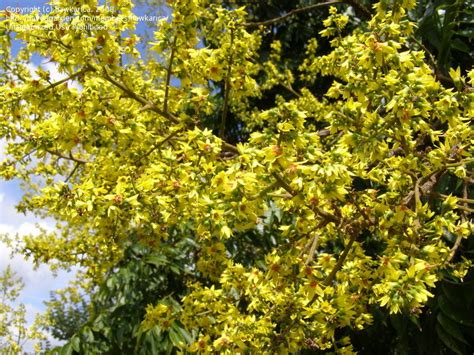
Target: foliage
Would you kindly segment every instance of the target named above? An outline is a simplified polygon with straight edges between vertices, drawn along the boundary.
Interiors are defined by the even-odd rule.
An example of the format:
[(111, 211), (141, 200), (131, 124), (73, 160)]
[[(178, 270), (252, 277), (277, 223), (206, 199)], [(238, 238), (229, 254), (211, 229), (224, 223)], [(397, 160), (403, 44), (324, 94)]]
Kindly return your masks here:
[[(51, 16), (14, 15), (5, 13), (0, 29), (8, 34), (11, 29), (26, 45), (15, 58), (9, 54), (9, 35), (2, 36), (0, 135), (12, 141), (0, 170), (3, 178), (22, 178), (29, 188), (18, 208), (57, 218), (58, 233), (26, 238), (24, 250), (38, 261), (64, 266), (78, 264), (86, 269), (81, 281), (91, 295), (91, 318), (61, 351), (132, 351), (170, 351), (175, 348), (193, 352), (294, 352), (304, 349), (350, 353), (363, 346), (363, 335), (390, 318), (395, 333), (406, 320), (430, 322), (430, 314), (437, 312), (435, 328), (440, 339), (451, 350), (466, 339), (447, 303), (443, 285), (465, 279), (472, 262), (469, 255), (472, 169), (473, 70), (448, 69), (452, 88), (443, 86), (415, 35), (415, 25), (406, 15), (416, 7), (415, 1), (380, 1), (365, 26), (352, 26), (344, 3), (330, 8), (319, 34), (329, 44), (321, 51), (316, 33), (285, 71), (285, 46), (277, 39), (270, 41), (266, 57), (259, 56), (267, 24), (249, 23), (247, 9), (223, 7), (219, 1), (178, 0), (169, 4), (173, 10), (172, 22), (160, 21), (151, 49), (156, 57), (143, 62), (135, 47), (134, 22), (121, 20), (132, 13), (130, 0), (113, 0), (114, 14), (91, 0), (83, 2), (82, 10), (107, 17), (107, 30), (91, 28), (85, 30), (56, 28)], [(33, 77), (26, 66), (34, 52), (57, 64), (68, 79), (53, 83), (42, 68)], [(55, 15), (74, 2), (58, 0)], [(71, 21), (77, 27), (89, 21), (76, 14)], [(315, 89), (318, 78), (326, 78), (327, 87)], [(52, 30), (30, 27), (38, 22)], [(471, 309), (468, 298), (460, 309)], [(281, 96), (276, 86), (292, 94)]]
[[(71, 335), (69, 344), (64, 347), (62, 351), (70, 351), (74, 350), (80, 353), (126, 353), (147, 354), (157, 352), (169, 352), (173, 347), (191, 337), (176, 319), (172, 319), (172, 309), (178, 311), (180, 307), (171, 296), (182, 296), (187, 276), (190, 272), (188, 268), (190, 254), (194, 248), (194, 242), (188, 239), (175, 239), (172, 244), (164, 245), (157, 253), (152, 253), (149, 247), (129, 242), (125, 249), (123, 259), (111, 270), (107, 274), (104, 282), (92, 296), (90, 302), (90, 314), (89, 319), (76, 333)], [(163, 327), (156, 324), (158, 320), (166, 323)], [(166, 316), (158, 311), (163, 310)]]
[(416, 11), (416, 14), (419, 19), (418, 24), (417, 34), (421, 36), (429, 48), (432, 48), (436, 59), (437, 69), (447, 75), (450, 67), (460, 67), (466, 71), (472, 68), (474, 52), (473, 48), (474, 28), (473, 13), (474, 15), (474, 5), (469, 2), (448, 0), (440, 1), (429, 1), (419, 1)]

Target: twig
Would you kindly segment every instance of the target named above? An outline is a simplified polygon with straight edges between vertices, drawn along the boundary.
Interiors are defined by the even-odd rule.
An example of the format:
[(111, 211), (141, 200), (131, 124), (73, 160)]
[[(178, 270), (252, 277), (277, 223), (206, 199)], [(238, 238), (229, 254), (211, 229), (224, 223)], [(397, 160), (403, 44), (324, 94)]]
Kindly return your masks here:
[(68, 182), (72, 177), (77, 170), (80, 164), (81, 163), (76, 162), (76, 163), (73, 169), (70, 173), (65, 180), (65, 182)]
[(258, 22), (251, 22), (243, 24), (246, 27), (252, 27), (267, 26), (275, 23), (280, 22), (290, 17), (299, 13), (310, 11), (319, 7), (327, 6), (342, 3), (344, 2), (340, 0), (330, 0), (325, 2), (311, 5), (305, 7), (299, 8), (294, 9), (287, 13), (279, 17), (274, 18), (269, 20)]
[[(225, 133), (226, 122), (228, 111), (228, 105), (230, 90), (230, 81), (231, 73), (233, 62), (233, 58), (232, 54), (230, 54), (227, 71), (226, 75), (226, 79), (224, 87), (225, 92), (224, 97), (224, 101), (222, 114), (220, 126), (219, 131), (219, 137), (223, 140)], [(231, 37), (230, 46), (231, 50), (232, 50), (234, 38), (234, 30), (230, 29), (231, 33)]]
[(461, 205), (456, 205), (457, 208), (466, 212), (473, 213), (474, 213), (474, 209)]
[(281, 86), (297, 97), (300, 98), (301, 98), (301, 95), (297, 92), (295, 91), (291, 85), (291, 84), (286, 85), (282, 84), (281, 85)]
[(280, 186), (290, 194), (293, 196), (296, 196), (297, 194), (291, 187), (278, 173), (274, 172), (272, 174), (277, 181)]
[(254, 27), (271, 25), (272, 24), (283, 21), (287, 18), (302, 12), (311, 11), (316, 8), (338, 4), (342, 4), (345, 3), (353, 7), (356, 12), (364, 19), (370, 19), (372, 15), (371, 15), (370, 11), (357, 1), (355, 0), (331, 0), (319, 3), (300, 8), (297, 8), (279, 17), (264, 21), (260, 22), (251, 22), (243, 24), (246, 27)]
[(77, 158), (76, 158), (70, 153), (69, 157), (63, 154), (58, 151), (48, 150), (47, 148), (46, 152), (50, 154), (58, 157), (64, 159), (73, 161), (80, 164), (84, 164), (88, 163), (88, 161), (83, 159)]
[(165, 93), (164, 99), (163, 110), (166, 114), (168, 112), (168, 108), (169, 88), (171, 79), (172, 69), (176, 47), (177, 41), (177, 35), (175, 34), (172, 46), (168, 65), (167, 70), (166, 80)]
[(158, 114), (168, 120), (178, 125), (179, 120), (173, 115), (158, 108), (155, 104), (140, 96), (130, 89), (110, 76), (104, 67), (104, 76), (106, 80), (115, 86), (120, 89), (131, 98), (135, 100), (143, 105), (143, 110), (150, 110)]
[[(354, 231), (351, 236), (348, 243), (339, 257), (336, 264), (324, 281), (323, 284), (327, 286), (329, 286), (335, 278), (336, 274), (341, 268), (350, 251), (355, 240), (358, 234)], [(311, 301), (310, 304), (312, 303)]]
[(320, 235), (319, 233), (315, 233), (317, 234), (313, 237), (311, 247), (308, 254), (305, 264), (307, 265), (313, 260), (314, 254), (317, 248), (319, 240)]
[[(337, 223), (339, 220), (338, 218), (323, 210), (316, 206), (311, 206), (313, 207), (307, 207), (310, 209), (316, 214), (325, 219), (331, 222)], [(293, 196), (296, 196), (298, 193), (293, 190), (290, 186), (278, 173), (274, 172), (272, 174), (282, 188), (284, 189)]]
[(52, 83), (47, 87), (36, 92), (37, 94), (42, 93), (48, 90), (55, 88), (55, 87), (60, 85), (79, 76), (88, 71), (88, 68), (83, 68), (85, 69), (80, 70), (73, 74), (68, 77), (53, 83)]
[[(459, 248), (461, 244), (462, 239), (462, 235), (460, 234), (459, 234), (456, 239), (455, 243), (452, 248), (449, 256), (446, 263), (450, 263), (453, 259), (455, 257), (456, 253)], [(467, 181), (464, 181), (463, 188), (463, 199), (467, 200), (468, 194), (468, 190), (467, 185), (468, 185)], [(463, 221), (467, 221), (466, 213), (464, 210), (461, 217)], [(465, 202), (463, 207), (467, 208), (467, 202)], [(474, 210), (470, 211), (474, 213)], [(459, 205), (458, 208), (460, 207)]]
[[(470, 204), (474, 204), (474, 199), (464, 198), (459, 197), (455, 196), (457, 200), (461, 202)], [(437, 192), (437, 196), (439, 196), (443, 198), (447, 198), (451, 196), (449, 196), (444, 194), (438, 193)]]
[(143, 154), (137, 159), (136, 158), (135, 164), (136, 164), (142, 159), (147, 156), (148, 156), (154, 151), (157, 149), (158, 149), (165, 143), (170, 140), (178, 134), (181, 130), (178, 130), (173, 132), (169, 135), (156, 144), (151, 147), (148, 151)]
[(418, 210), (418, 206), (420, 206), (421, 205), (420, 192), (419, 184), (420, 180), (418, 180), (420, 179), (416, 180), (414, 189), (415, 205), (415, 212), (419, 211)]
[[(66, 82), (75, 78), (88, 71), (90, 69), (86, 68), (83, 68), (85, 69), (80, 70), (66, 78), (60, 80), (53, 83), (52, 83), (46, 87), (32, 93), (35, 94), (40, 94), (52, 89)], [(24, 99), (24, 97), (22, 96), (6, 101), (1, 104), (4, 105), (17, 101)]]

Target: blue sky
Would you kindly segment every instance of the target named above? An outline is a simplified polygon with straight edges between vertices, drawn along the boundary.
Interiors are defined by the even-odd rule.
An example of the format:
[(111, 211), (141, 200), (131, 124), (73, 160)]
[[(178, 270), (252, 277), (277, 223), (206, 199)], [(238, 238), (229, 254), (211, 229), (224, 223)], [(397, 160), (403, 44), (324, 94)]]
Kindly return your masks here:
[[(10, 250), (4, 245), (0, 245), (0, 270), (4, 270), (9, 264), (19, 277), (21, 277), (25, 285), (25, 287), (18, 300), (26, 306), (27, 314), (27, 319), (30, 324), (33, 321), (36, 314), (44, 310), (44, 301), (49, 299), (49, 295), (50, 291), (66, 286), (72, 276), (67, 272), (59, 272), (56, 278), (46, 265), (40, 266), (36, 271), (31, 260), (25, 260), (23, 256), (19, 255), (10, 258)], [(26, 215), (20, 214), (16, 211), (15, 206), (21, 199), (22, 193), (19, 182), (15, 180), (7, 182), (0, 180), (0, 233), (7, 233), (11, 235), (19, 234), (19, 237), (26, 234), (34, 233), (36, 229), (35, 224), (38, 223), (44, 227), (52, 228), (52, 221), (41, 220), (31, 215)], [(40, 5), (44, 4), (44, 1), (27, 0), (3, 0), (0, 6), (2, 10), (10, 6), (26, 7)], [(0, 160), (3, 160), (5, 143), (4, 141), (0, 141)], [(13, 44), (15, 53), (18, 49), (20, 45), (16, 40)], [(24, 350), (30, 350), (31, 344), (27, 344)]]
[[(35, 270), (31, 261), (25, 259), (19, 254), (10, 259), (10, 252), (5, 245), (0, 244), (0, 270), (4, 270), (8, 264), (23, 280), (25, 287), (18, 301), (27, 305), (27, 320), (31, 323), (38, 312), (42, 312), (45, 308), (43, 302), (49, 299), (49, 293), (53, 290), (65, 287), (73, 276), (73, 272), (61, 271), (56, 277), (45, 264)], [(23, 193), (20, 187), (19, 181), (0, 181), (0, 234), (4, 233), (20, 236), (36, 232), (35, 223), (52, 230), (54, 225), (54, 220), (41, 220), (30, 214), (25, 215), (17, 213), (15, 206), (20, 200)], [(48, 5), (46, 0), (2, 0), (0, 4), (0, 11), (12, 7), (24, 8)], [(61, 74), (57, 72), (56, 67), (51, 63), (45, 66), (43, 58), (36, 56), (32, 61), (32, 68), (42, 65), (45, 69), (50, 71), (52, 78), (62, 78)], [(138, 24), (136, 33), (140, 35), (149, 30), (144, 22)], [(0, 140), (0, 161), (4, 160), (4, 153), (5, 141)], [(146, 13), (144, 8), (136, 7), (133, 12), (137, 15), (142, 15)], [(13, 41), (13, 53), (17, 52), (21, 45), (18, 41)], [(31, 344), (27, 344), (25, 351), (31, 351)], [(161, 15), (157, 8), (157, 16)]]

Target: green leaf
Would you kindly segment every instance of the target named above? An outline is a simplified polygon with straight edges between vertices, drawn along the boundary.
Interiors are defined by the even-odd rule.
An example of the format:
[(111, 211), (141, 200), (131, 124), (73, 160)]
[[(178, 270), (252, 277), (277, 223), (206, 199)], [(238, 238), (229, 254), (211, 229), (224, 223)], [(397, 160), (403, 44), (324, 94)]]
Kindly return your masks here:
[(437, 323), (436, 327), (436, 331), (439, 337), (444, 344), (446, 346), (451, 350), (457, 354), (463, 354), (463, 351), (460, 345), (450, 336), (444, 331), (442, 327), (440, 327)]
[(447, 299), (444, 295), (439, 296), (438, 304), (441, 310), (446, 316), (459, 323), (463, 325), (468, 326), (474, 327), (474, 321), (470, 315), (471, 314), (466, 314), (466, 309), (452, 305)]
[(455, 39), (451, 42), (451, 46), (452, 48), (465, 53), (469, 53), (470, 51), (470, 47), (460, 39)]
[(165, 256), (160, 254), (161, 255), (151, 255), (145, 258), (145, 261), (146, 263), (154, 265), (158, 267), (166, 265), (168, 262), (167, 258)]
[(66, 344), (66, 345), (62, 347), (59, 353), (59, 355), (70, 355), (74, 352), (73, 351), (71, 344)]
[(185, 343), (190, 344), (192, 341), (193, 340), (191, 334), (184, 328), (180, 326), (179, 326), (178, 322), (174, 322), (172, 326), (172, 330), (173, 329), (178, 333), (182, 336), (181, 337)]
[(447, 297), (448, 301), (454, 304), (458, 304), (458, 302), (462, 302), (462, 299), (460, 298), (459, 289), (457, 286), (449, 284), (445, 282), (441, 282), (441, 287), (443, 294)]
[(415, 325), (418, 329), (418, 330), (422, 331), (422, 328), (419, 320), (418, 317), (410, 315), (409, 318), (411, 322), (415, 324)]
[(469, 38), (474, 38), (474, 28), (469, 28), (467, 29), (466, 29), (455, 32), (457, 35)]
[(177, 274), (181, 274), (181, 271), (179, 265), (173, 264), (169, 266), (171, 267), (170, 268), (173, 273)]
[(75, 336), (74, 335), (71, 339), (70, 343), (69, 343), (74, 351), (79, 352), (80, 350), (80, 341), (79, 337)]
[(172, 328), (171, 328), (169, 332), (169, 337), (174, 346), (178, 346), (183, 343), (184, 343), (184, 339), (180, 333), (176, 332), (176, 330)]
[(437, 318), (439, 324), (441, 325), (444, 330), (454, 338), (468, 345), (468, 343), (464, 337), (457, 323), (452, 320), (444, 315), (443, 313), (438, 313)]

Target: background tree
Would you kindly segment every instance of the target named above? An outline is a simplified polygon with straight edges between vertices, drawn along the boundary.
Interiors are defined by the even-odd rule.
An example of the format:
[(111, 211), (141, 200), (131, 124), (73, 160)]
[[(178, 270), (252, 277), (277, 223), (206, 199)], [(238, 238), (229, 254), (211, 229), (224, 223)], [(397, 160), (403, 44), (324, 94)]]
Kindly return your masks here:
[(4, 354), (13, 354), (21, 352), (24, 346), (27, 341), (46, 341), (46, 336), (37, 330), (37, 323), (28, 328), (26, 317), (26, 308), (24, 304), (18, 303), (17, 299), (24, 286), (20, 278), (15, 275), (10, 266), (6, 266), (8, 267), (0, 273), (0, 351)]

